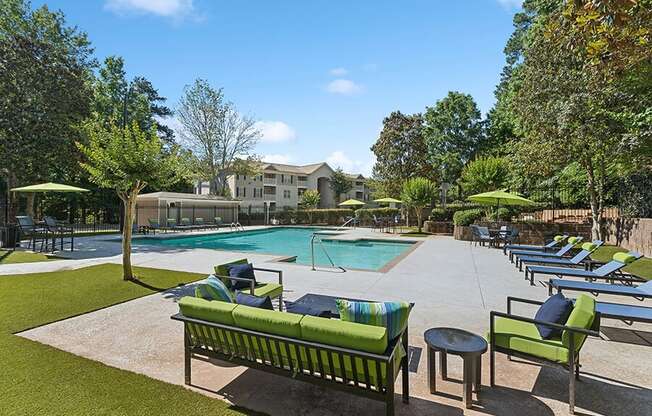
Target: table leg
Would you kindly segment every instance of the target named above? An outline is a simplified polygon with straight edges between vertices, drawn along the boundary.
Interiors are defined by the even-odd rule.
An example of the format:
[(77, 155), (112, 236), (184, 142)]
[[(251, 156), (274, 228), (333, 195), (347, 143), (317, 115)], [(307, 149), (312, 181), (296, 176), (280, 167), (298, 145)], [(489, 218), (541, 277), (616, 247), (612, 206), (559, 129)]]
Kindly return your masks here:
[(435, 352), (432, 348), (428, 347), (427, 354), (428, 376), (430, 391), (432, 394), (436, 393), (436, 361)]
[(478, 396), (479, 399), (479, 395), (481, 388), (481, 383), (482, 361), (482, 356), (478, 355), (476, 360), (475, 367), (475, 373), (474, 390)]
[(443, 351), (439, 351), (440, 367), (440, 369), (442, 380), (447, 380), (447, 353)]
[(475, 378), (475, 373), (474, 369), (476, 360), (472, 357), (463, 357), (463, 403), (466, 408), (472, 408), (472, 398), (473, 382)]

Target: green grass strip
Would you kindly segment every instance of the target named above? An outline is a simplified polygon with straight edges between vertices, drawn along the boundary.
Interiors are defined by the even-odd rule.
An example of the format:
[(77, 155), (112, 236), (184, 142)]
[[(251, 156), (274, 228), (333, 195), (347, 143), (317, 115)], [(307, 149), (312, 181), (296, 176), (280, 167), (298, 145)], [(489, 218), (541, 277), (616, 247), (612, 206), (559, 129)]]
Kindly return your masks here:
[[(652, 280), (652, 258), (643, 257), (622, 269), (623, 271), (648, 280)], [(591, 256), (592, 259), (600, 262), (606, 262), (610, 261), (615, 253), (622, 252), (628, 252), (629, 250), (616, 246), (609, 245), (605, 245), (596, 249), (596, 250)]]
[(224, 402), (189, 390), (181, 386), (170, 384), (128, 371), (118, 369), (13, 335), (23, 330), (117, 304), (156, 292), (155, 288), (164, 289), (204, 278), (204, 275), (146, 268), (136, 268), (136, 273), (145, 285), (122, 281), (120, 265), (106, 264), (74, 270), (20, 275), (0, 276), (0, 366), (2, 373), (0, 380), (0, 415), (165, 415), (202, 416), (251, 415), (257, 413), (231, 406)]

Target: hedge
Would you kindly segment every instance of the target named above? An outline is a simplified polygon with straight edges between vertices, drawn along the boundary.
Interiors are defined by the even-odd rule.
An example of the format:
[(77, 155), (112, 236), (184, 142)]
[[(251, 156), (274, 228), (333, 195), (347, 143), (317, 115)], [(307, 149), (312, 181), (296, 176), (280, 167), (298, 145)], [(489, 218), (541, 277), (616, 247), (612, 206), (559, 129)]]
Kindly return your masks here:
[(446, 207), (436, 207), (432, 209), (431, 214), (431, 219), (435, 221), (452, 221), (454, 215), (457, 211), (466, 210), (477, 208), (480, 208), (480, 205), (472, 204), (451, 203), (446, 205)]
[(455, 225), (462, 226), (467, 226), (472, 224), (476, 221), (480, 219), (484, 216), (484, 210), (479, 208), (472, 208), (474, 209), (461, 210), (456, 212), (453, 216), (453, 221)]

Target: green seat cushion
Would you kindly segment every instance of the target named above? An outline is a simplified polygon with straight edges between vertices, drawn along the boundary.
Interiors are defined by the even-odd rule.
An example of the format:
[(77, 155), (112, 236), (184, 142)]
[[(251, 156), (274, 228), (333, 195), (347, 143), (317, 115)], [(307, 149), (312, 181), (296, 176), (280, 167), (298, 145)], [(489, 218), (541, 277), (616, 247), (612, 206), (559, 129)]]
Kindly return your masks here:
[(636, 260), (635, 256), (627, 252), (618, 252), (620, 253), (615, 253), (613, 256), (613, 260), (617, 261), (624, 264), (629, 264)]
[(317, 317), (309, 316), (304, 316), (300, 323), (301, 333), (301, 339), (314, 342), (356, 350), (370, 352), (380, 354), (384, 353), (388, 344), (386, 328), (382, 327)]
[(559, 242), (563, 240), (565, 238), (561, 235), (557, 235), (555, 236), (554, 237), (554, 241)]
[(584, 250), (589, 252), (593, 252), (597, 247), (597, 245), (593, 243), (589, 242), (582, 244), (581, 247)]
[(572, 237), (568, 238), (568, 243), (570, 244), (574, 244), (581, 240), (582, 239), (578, 236), (576, 237)]
[[(283, 291), (283, 286), (277, 283), (258, 283), (254, 289), (254, 295), (259, 297), (263, 297), (268, 296), (271, 298), (280, 297)], [(245, 289), (241, 291), (244, 293), (250, 293), (250, 290)]]
[[(583, 294), (576, 299), (573, 309), (566, 322), (566, 326), (585, 329), (589, 329), (592, 327), (596, 312), (595, 311), (596, 306), (595, 299), (587, 295)], [(579, 351), (586, 338), (586, 335), (574, 333), (574, 341), (575, 351)], [(562, 334), (562, 341), (564, 346), (569, 347), (570, 343), (570, 331), (564, 331)]]
[(249, 263), (246, 258), (237, 260), (231, 262), (218, 265), (214, 267), (215, 273), (227, 286), (227, 287), (231, 287), (231, 280), (225, 277), (229, 277), (229, 266), (234, 265), (245, 264)]
[[(497, 346), (532, 355), (541, 358), (561, 363), (567, 363), (569, 358), (568, 350), (564, 345), (560, 339), (543, 340), (534, 324), (507, 318), (497, 317), (494, 323), (494, 329), (495, 343)], [(488, 332), (487, 337), (488, 341), (492, 341), (489, 338), (490, 334)]]
[(232, 313), (237, 306), (237, 304), (220, 301), (211, 301), (195, 297), (185, 296), (179, 300), (178, 304), (181, 312), (184, 316), (197, 319), (228, 325), (234, 325), (235, 323)]
[(236, 326), (246, 329), (287, 337), (300, 339), (301, 335), (301, 329), (299, 324), (303, 316), (299, 315), (270, 310), (251, 307), (244, 305), (238, 305), (233, 311), (232, 315)]

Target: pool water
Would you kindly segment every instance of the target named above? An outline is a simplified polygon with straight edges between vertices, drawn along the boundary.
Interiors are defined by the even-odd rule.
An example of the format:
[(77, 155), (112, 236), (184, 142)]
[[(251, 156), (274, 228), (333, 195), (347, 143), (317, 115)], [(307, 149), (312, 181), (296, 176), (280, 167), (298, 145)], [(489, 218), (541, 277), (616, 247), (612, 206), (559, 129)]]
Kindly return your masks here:
[(188, 236), (181, 236), (161, 239), (144, 237), (134, 238), (133, 243), (137, 245), (153, 245), (183, 248), (200, 248), (247, 252), (253, 252), (285, 256), (296, 256), (296, 263), (311, 265), (311, 247), (310, 242), (313, 234), (319, 231), (323, 249), (317, 241), (314, 246), (315, 252), (315, 264), (321, 266), (330, 266), (326, 251), (335, 265), (347, 268), (374, 270), (380, 269), (395, 258), (408, 250), (414, 242), (393, 242), (374, 240), (343, 241), (329, 240), (329, 234), (335, 234), (335, 232), (319, 228), (277, 227), (263, 230)]

